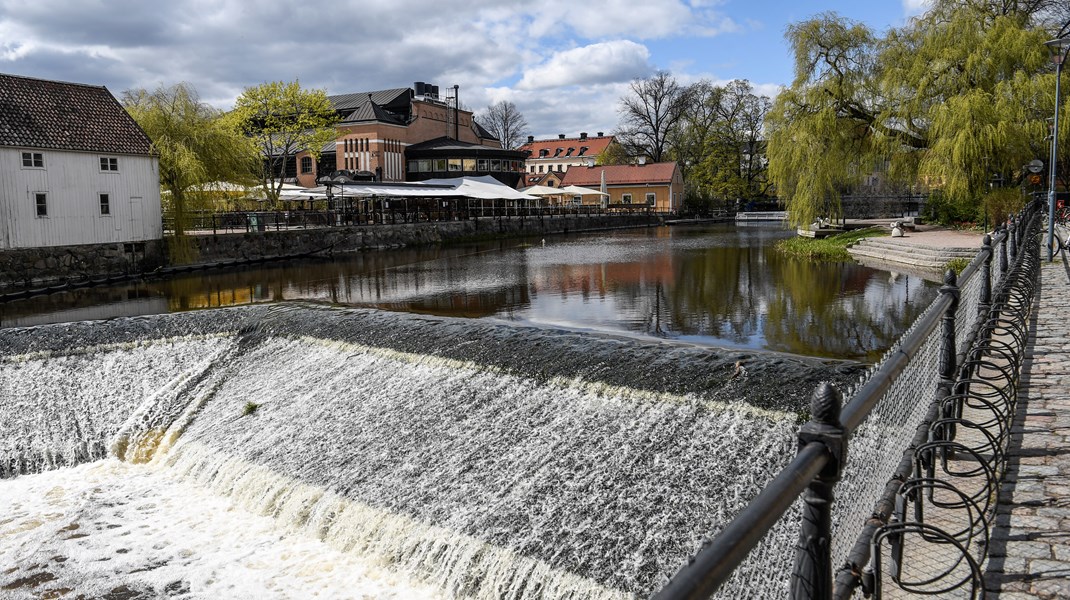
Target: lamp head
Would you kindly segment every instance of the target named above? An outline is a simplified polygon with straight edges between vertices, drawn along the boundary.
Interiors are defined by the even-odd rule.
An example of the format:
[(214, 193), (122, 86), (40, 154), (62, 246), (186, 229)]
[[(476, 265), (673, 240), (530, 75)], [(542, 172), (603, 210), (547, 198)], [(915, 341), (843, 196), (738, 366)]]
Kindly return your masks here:
[(1048, 49), (1053, 62), (1057, 65), (1062, 65), (1067, 55), (1068, 50), (1070, 50), (1070, 37), (1061, 37), (1045, 42), (1045, 45)]

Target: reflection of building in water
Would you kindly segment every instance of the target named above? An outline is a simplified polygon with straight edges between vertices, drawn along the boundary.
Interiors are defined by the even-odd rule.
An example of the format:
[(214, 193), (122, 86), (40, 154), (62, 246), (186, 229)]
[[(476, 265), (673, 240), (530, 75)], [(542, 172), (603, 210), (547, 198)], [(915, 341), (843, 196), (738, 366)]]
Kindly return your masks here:
[(251, 304), (257, 299), (264, 300), (265, 298), (260, 297), (253, 288), (240, 288), (236, 289), (218, 289), (198, 294), (171, 299), (171, 310), (183, 310), (220, 307)]

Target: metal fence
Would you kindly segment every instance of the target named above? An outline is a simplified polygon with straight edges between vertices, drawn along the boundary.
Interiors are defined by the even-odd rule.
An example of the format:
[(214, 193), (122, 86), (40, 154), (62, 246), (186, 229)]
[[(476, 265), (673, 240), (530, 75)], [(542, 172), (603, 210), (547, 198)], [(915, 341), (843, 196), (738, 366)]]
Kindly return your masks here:
[[(586, 217), (614, 215), (634, 215), (663, 216), (667, 213), (654, 212), (654, 207), (642, 204), (528, 206), (500, 201), (448, 201), (416, 203), (399, 200), (392, 200), (378, 203), (364, 210), (350, 209), (313, 210), (245, 211), (216, 212), (212, 211), (189, 211), (181, 219), (183, 230), (214, 234), (312, 228), (458, 221), (483, 218), (505, 220), (575, 216)], [(174, 213), (164, 213), (163, 228), (166, 233), (175, 233), (177, 219)]]
[(920, 595), (973, 598), (983, 594), (982, 566), (988, 553), (988, 538), (1006, 455), (1026, 340), (1026, 329), (1039, 271), (1040, 205), (1031, 203), (992, 238), (986, 235), (983, 249), (958, 278), (949, 271), (937, 298), (878, 364), (845, 394), (825, 384), (812, 395), (811, 420), (800, 428), (796, 456), (736, 518), (704, 545), (654, 597), (660, 600), (683, 598), (850, 598), (857, 590), (878, 598)]

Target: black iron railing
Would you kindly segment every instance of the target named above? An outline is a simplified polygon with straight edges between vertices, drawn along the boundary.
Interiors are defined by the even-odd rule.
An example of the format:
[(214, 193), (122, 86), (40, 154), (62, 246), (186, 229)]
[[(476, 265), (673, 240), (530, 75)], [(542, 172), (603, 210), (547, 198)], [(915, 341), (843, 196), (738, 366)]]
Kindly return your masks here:
[[(879, 598), (889, 585), (911, 594), (974, 597), (983, 593), (982, 565), (1003, 468), (1026, 341), (1026, 328), (1039, 270), (1040, 204), (1031, 203), (992, 238), (986, 236), (982, 250), (959, 277), (949, 271), (935, 301), (884, 358), (854, 390), (844, 394), (851, 399), (841, 407), (843, 394), (826, 383), (812, 397), (810, 422), (801, 427), (797, 455), (735, 519), (702, 547), (654, 597), (660, 599), (735, 597), (849, 598), (857, 589)], [(790, 575), (768, 568), (769, 590), (754, 589), (753, 578), (743, 583), (733, 575), (756, 546), (781, 546), (762, 555), (795, 553)], [(793, 515), (792, 509), (802, 515), (796, 544), (770, 539), (769, 531)], [(761, 571), (763, 565), (748, 565), (748, 572)], [(878, 463), (890, 461), (891, 467), (883, 470)]]

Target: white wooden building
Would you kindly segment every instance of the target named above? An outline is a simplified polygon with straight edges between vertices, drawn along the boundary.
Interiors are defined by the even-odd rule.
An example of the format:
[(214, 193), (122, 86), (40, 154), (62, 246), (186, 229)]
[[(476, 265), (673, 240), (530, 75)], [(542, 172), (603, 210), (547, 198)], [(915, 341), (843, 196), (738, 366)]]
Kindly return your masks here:
[(151, 141), (105, 87), (0, 74), (0, 249), (131, 243), (162, 239), (162, 227), (158, 160), (151, 152)]

